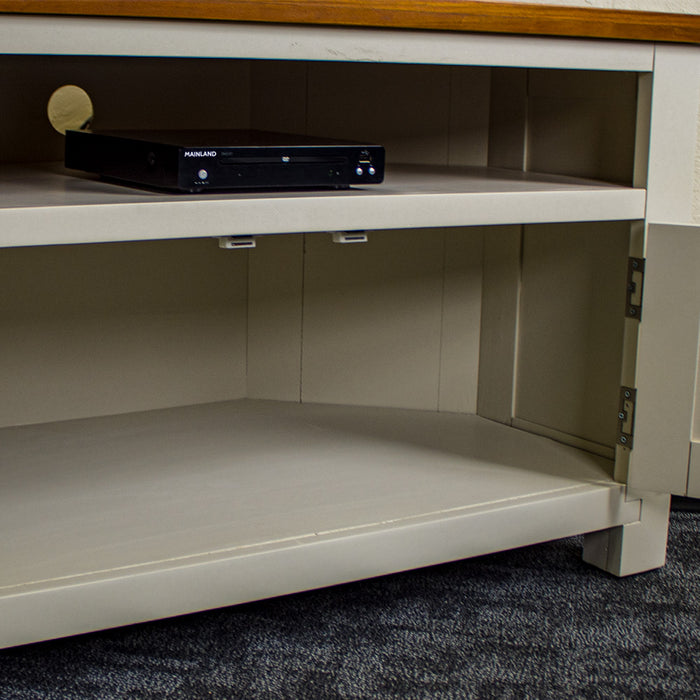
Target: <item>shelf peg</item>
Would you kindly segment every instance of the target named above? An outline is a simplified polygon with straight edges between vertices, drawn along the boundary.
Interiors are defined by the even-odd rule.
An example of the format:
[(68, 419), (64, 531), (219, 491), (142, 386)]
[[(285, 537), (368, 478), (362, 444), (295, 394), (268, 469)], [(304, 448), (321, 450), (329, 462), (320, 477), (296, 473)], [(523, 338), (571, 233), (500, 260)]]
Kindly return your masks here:
[(336, 243), (346, 244), (351, 243), (365, 243), (369, 240), (365, 231), (336, 231), (331, 233), (333, 242)]
[(223, 236), (217, 237), (219, 244), (219, 248), (228, 250), (243, 249), (250, 249), (256, 247), (256, 242), (254, 236)]

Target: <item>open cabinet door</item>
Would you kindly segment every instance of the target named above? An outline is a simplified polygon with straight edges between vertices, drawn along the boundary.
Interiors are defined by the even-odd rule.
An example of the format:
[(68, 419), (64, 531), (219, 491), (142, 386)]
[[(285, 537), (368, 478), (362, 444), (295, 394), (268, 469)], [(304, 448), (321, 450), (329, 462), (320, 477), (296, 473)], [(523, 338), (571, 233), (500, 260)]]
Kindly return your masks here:
[[(652, 224), (648, 227), (643, 303), (638, 339), (636, 402), (634, 409), (634, 444), (629, 456), (628, 484), (631, 488), (700, 497), (700, 466), (699, 461), (700, 411), (695, 409), (698, 399), (698, 344), (700, 321), (700, 226)], [(695, 444), (691, 460), (691, 445), (694, 440)]]
[(646, 244), (640, 242), (632, 254), (646, 257), (643, 303), (636, 341), (636, 366), (622, 383), (633, 382), (637, 390), (635, 407), (633, 448), (627, 456), (628, 474), (618, 474), (631, 488), (700, 497), (700, 449), (691, 447), (691, 442), (700, 440), (700, 410), (694, 410), (697, 404), (698, 338), (700, 307), (700, 239), (697, 161), (698, 147), (698, 105), (700, 101), (700, 56), (695, 48), (658, 44), (655, 49), (647, 187)]
[[(693, 417), (697, 394), (698, 342), (700, 326), (700, 226), (653, 224), (648, 226), (646, 238), (646, 260), (630, 257), (626, 329), (616, 453), (616, 478), (629, 486), (628, 498), (641, 498), (640, 522), (587, 535), (584, 542), (584, 559), (616, 575), (625, 575), (662, 565), (665, 557), (669, 494), (698, 495), (698, 448), (691, 462), (691, 440), (699, 436)], [(636, 253), (641, 243), (640, 232), (633, 232), (632, 251)]]

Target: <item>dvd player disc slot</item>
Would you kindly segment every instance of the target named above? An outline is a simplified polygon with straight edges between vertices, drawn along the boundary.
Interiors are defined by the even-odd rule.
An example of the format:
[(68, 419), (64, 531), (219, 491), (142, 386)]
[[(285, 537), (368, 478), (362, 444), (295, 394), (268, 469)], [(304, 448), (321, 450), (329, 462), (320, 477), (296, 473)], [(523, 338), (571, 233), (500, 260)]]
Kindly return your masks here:
[(320, 156), (268, 156), (264, 157), (238, 156), (221, 154), (217, 162), (222, 165), (257, 164), (286, 163), (314, 164), (331, 165), (344, 164), (348, 162), (348, 158), (342, 157), (331, 158)]

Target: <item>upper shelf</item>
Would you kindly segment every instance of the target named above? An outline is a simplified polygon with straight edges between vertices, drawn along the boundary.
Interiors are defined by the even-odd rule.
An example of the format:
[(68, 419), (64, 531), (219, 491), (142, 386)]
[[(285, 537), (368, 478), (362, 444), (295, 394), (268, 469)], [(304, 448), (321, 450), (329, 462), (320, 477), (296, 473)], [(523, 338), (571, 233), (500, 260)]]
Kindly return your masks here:
[(111, 0), (107, 4), (101, 0), (0, 0), (0, 13), (35, 13), (234, 21), (324, 25), (337, 25), (413, 29), (431, 29), (470, 32), (485, 32), (615, 39), (700, 43), (700, 16), (693, 15), (556, 6), (480, 0), (431, 0), (424, 2), (405, 0), (309, 0), (299, 3), (291, 3), (286, 0), (204, 0), (177, 2), (170, 0)]
[(440, 227), (477, 225), (644, 219), (646, 191), (576, 178), (495, 169), (434, 166), (394, 166), (388, 170), (384, 184), (341, 191), (260, 192), (192, 195), (147, 192), (73, 175), (57, 164), (50, 166), (6, 166), (0, 169), (0, 247), (115, 241), (347, 230)]

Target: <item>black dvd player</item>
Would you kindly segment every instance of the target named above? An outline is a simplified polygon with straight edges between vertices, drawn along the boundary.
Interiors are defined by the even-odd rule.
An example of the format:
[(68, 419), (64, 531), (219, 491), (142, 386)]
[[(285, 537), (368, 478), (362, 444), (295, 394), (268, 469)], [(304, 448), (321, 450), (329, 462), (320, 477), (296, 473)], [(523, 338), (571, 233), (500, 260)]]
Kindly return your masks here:
[(251, 130), (199, 131), (86, 131), (70, 130), (66, 132), (65, 151), (65, 167), (98, 174), (102, 177), (129, 185), (186, 192), (201, 192), (214, 190), (328, 188), (344, 189), (351, 186), (381, 183), (384, 175), (384, 147), (377, 145)]

